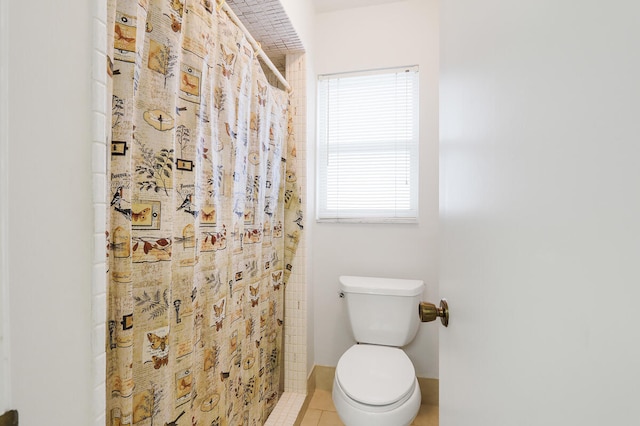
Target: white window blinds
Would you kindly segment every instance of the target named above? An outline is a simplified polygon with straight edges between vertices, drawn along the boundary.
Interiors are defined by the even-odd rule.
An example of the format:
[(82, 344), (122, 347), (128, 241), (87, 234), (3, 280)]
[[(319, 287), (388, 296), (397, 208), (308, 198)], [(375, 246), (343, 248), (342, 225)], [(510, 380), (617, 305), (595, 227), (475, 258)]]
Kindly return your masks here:
[(418, 150), (418, 66), (359, 73), (319, 76), (318, 130), (319, 134), (318, 169), (318, 220), (380, 222), (413, 222), (417, 220)]

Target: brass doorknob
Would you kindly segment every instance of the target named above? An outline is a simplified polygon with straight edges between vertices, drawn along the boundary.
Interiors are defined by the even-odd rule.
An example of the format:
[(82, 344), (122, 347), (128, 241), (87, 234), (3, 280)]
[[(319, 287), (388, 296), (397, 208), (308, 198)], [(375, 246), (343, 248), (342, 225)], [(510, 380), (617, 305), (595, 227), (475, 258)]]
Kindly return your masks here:
[(434, 304), (426, 302), (421, 302), (419, 305), (419, 315), (422, 322), (429, 322), (433, 321), (437, 318), (440, 317), (443, 326), (448, 327), (449, 317), (449, 311), (448, 304), (446, 299), (442, 299), (438, 308)]

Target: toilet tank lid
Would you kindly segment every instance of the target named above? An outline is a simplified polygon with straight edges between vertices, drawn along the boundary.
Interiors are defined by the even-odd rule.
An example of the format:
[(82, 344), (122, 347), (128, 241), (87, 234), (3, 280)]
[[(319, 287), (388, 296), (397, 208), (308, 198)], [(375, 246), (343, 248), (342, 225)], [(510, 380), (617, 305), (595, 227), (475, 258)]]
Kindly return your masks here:
[(421, 294), (424, 288), (424, 282), (421, 280), (415, 280), (388, 278), (349, 276), (339, 276), (341, 290), (346, 293), (376, 294), (381, 295), (408, 296), (415, 296)]

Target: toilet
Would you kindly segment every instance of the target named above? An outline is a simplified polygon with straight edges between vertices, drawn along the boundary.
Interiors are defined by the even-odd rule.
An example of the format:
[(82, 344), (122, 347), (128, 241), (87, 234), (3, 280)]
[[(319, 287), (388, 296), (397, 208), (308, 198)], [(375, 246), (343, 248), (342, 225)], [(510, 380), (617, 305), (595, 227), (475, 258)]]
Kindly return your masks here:
[(420, 409), (421, 395), (413, 363), (401, 348), (413, 340), (420, 324), (418, 308), (425, 284), (420, 280), (411, 280), (367, 277), (341, 276), (339, 280), (341, 292), (346, 301), (350, 325), (357, 343), (349, 348), (338, 361), (333, 385), (332, 398), (337, 412), (345, 426), (409, 426)]

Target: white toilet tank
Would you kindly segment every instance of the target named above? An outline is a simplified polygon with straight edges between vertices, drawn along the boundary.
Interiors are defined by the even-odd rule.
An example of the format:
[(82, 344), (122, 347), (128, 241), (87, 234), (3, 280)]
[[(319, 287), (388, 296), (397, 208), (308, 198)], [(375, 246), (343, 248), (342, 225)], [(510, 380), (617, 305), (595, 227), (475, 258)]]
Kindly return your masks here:
[(417, 332), (420, 322), (418, 308), (424, 288), (424, 282), (420, 280), (413, 280), (382, 278), (342, 276), (339, 278), (341, 290), (344, 294), (347, 305), (347, 309), (353, 334), (357, 342), (364, 343), (400, 347), (405, 346), (413, 340)]

